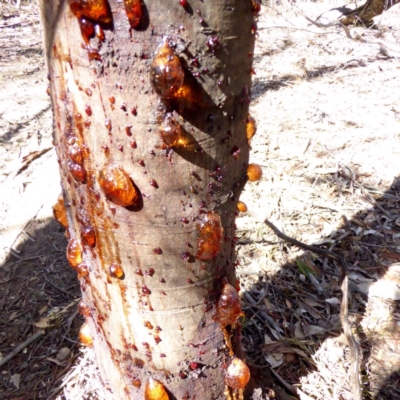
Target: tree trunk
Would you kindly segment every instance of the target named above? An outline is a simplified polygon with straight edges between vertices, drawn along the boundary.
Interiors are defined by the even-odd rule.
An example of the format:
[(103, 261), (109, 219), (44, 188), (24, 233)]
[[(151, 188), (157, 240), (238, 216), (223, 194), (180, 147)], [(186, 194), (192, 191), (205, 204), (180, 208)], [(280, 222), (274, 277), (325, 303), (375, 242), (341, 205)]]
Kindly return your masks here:
[[(240, 398), (247, 371), (236, 373), (244, 365), (235, 363), (230, 339), (239, 337), (237, 320), (240, 308), (228, 282), (235, 288), (235, 216), (238, 197), (247, 179), (249, 145), (246, 134), (251, 83), (252, 60), (258, 4), (249, 0), (144, 0), (40, 0), (55, 126), (54, 142), (59, 160), (63, 195), (55, 214), (62, 221), (62, 199), (67, 209), (69, 231), (68, 260), (78, 272), (83, 298), (80, 309), (87, 320), (103, 381), (111, 399), (156, 399), (154, 385), (167, 390), (170, 399), (207, 399)], [(232, 344), (234, 353), (240, 352), (240, 344)]]
[(368, 26), (373, 24), (373, 18), (380, 15), (391, 7), (399, 3), (400, 0), (367, 0), (367, 2), (354, 10), (347, 12), (341, 20), (342, 24), (348, 25), (362, 23)]

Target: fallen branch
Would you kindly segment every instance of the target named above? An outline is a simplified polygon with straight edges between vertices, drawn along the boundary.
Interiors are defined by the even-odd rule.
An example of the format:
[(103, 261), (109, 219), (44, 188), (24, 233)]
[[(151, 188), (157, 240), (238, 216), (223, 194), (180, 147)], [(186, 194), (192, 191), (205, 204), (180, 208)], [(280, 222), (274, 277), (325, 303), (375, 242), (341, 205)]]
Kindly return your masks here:
[(0, 368), (4, 365), (9, 361), (15, 356), (35, 341), (43, 335), (44, 335), (45, 331), (41, 330), (40, 330), (30, 337), (24, 342), (14, 349), (9, 355), (5, 357), (0, 360)]
[(348, 315), (348, 270), (346, 261), (343, 256), (332, 251), (303, 243), (282, 233), (276, 226), (267, 219), (263, 221), (279, 238), (289, 243), (298, 247), (329, 258), (339, 263), (340, 267), (340, 276), (339, 281), (341, 288), (342, 295), (340, 311), (340, 317), (344, 333), (348, 341), (351, 358), (351, 376), (353, 396), (353, 400), (362, 400), (359, 374), (359, 349), (358, 344), (352, 333), (349, 322)]

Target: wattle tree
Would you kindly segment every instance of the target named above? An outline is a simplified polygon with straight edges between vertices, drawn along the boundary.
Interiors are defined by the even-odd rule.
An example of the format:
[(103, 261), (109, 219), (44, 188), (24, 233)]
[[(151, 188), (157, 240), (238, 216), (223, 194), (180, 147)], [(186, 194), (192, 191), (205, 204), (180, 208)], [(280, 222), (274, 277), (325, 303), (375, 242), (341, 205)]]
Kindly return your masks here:
[(66, 227), (69, 240), (67, 256), (72, 267), (76, 269), (82, 292), (80, 310), (87, 322), (81, 332), (82, 341), (93, 345), (105, 389), (111, 399), (241, 399), (251, 377), (240, 347), (240, 302), (235, 274), (235, 218), (240, 193), (247, 181), (258, 179), (262, 170), (256, 165), (248, 166), (249, 140), (255, 131), (254, 121), (248, 114), (257, 13), (261, 8), (255, 0), (40, 0), (54, 121), (54, 142), (60, 167), (62, 194), (54, 210), (57, 220)]

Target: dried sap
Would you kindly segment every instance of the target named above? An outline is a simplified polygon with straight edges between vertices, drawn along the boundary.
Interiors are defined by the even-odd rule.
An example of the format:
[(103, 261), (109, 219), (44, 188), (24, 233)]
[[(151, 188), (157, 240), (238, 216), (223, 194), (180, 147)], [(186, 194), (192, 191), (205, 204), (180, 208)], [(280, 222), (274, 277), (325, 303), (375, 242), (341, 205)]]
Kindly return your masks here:
[(80, 264), (81, 264), (83, 260), (82, 257), (82, 249), (80, 243), (75, 239), (71, 239), (68, 244), (67, 249), (67, 258), (70, 264), (73, 268), (75, 268)]
[(126, 207), (127, 206), (134, 205), (138, 201), (139, 197), (138, 193), (133, 184), (131, 179), (122, 167), (115, 164), (108, 164), (100, 171), (99, 178), (99, 184), (108, 199), (115, 204)]
[(182, 128), (170, 114), (168, 114), (163, 121), (159, 129), (159, 132), (161, 139), (165, 146), (169, 148), (179, 145), (182, 138)]
[(217, 304), (217, 317), (220, 324), (224, 327), (235, 324), (237, 320), (242, 313), (241, 305), (239, 297), (237, 292), (233, 286), (226, 282), (223, 287), (222, 292)]
[(178, 56), (174, 53), (167, 40), (158, 50), (152, 62), (150, 69), (150, 78), (154, 91), (162, 98), (172, 98), (182, 86), (184, 81), (184, 71)]
[(146, 384), (145, 391), (145, 397), (144, 395), (145, 400), (169, 400), (169, 397), (166, 390), (165, 386), (159, 381), (150, 377), (147, 382)]
[(142, 0), (124, 0), (124, 3), (125, 9), (130, 25), (132, 29), (139, 27), (144, 15), (144, 11), (142, 3)]
[(262, 175), (262, 171), (261, 167), (257, 164), (252, 163), (254, 164), (248, 164), (247, 174), (249, 181), (253, 182), (258, 180), (260, 179)]
[(242, 389), (246, 386), (249, 381), (250, 377), (250, 372), (248, 367), (245, 362), (238, 358), (234, 357), (228, 367), (226, 372), (225, 379), (225, 383), (230, 387), (236, 389)]
[(218, 254), (220, 250), (223, 236), (223, 230), (220, 215), (213, 211), (210, 211), (204, 215), (203, 221), (201, 223), (199, 227), (198, 246), (196, 257), (198, 260), (203, 261), (209, 260), (215, 258)]
[(57, 202), (53, 207), (53, 215), (56, 221), (66, 229), (68, 229), (68, 222), (65, 205), (64, 200), (62, 195), (61, 194), (58, 198)]

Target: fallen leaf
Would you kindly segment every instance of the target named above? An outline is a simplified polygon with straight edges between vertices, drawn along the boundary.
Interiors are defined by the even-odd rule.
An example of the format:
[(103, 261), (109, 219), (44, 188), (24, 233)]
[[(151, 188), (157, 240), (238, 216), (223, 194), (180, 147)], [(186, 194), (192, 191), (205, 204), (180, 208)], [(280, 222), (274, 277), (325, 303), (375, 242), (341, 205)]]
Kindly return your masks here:
[(10, 377), (10, 382), (18, 389), (19, 389), (20, 383), (21, 374), (15, 374)]
[(275, 368), (283, 364), (284, 359), (282, 354), (271, 354), (267, 356), (265, 356), (266, 361), (270, 364), (272, 368)]
[(340, 304), (340, 300), (336, 298), (328, 298), (330, 299), (325, 299), (326, 302), (332, 305), (338, 305)]

